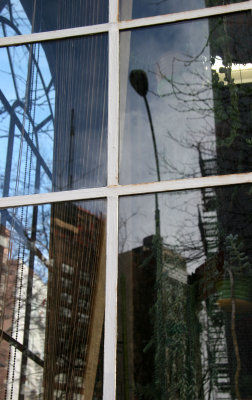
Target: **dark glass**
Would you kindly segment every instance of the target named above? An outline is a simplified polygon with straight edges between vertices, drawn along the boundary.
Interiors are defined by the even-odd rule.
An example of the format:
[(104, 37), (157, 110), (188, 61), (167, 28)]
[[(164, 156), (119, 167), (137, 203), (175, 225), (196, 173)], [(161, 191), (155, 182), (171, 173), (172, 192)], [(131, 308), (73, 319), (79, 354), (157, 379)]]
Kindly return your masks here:
[(84, 400), (84, 396), (91, 399), (102, 399), (103, 375), (103, 334), (105, 287), (105, 236), (106, 202), (98, 200), (66, 203), (2, 210), (0, 214), (0, 263), (1, 295), (0, 299), (1, 315), (0, 371), (1, 397), (5, 394), (7, 399), (67, 398)]
[(252, 341), (251, 337), (252, 323), (252, 218), (251, 185), (242, 185), (189, 191), (129, 197), (120, 199), (118, 298), (117, 386), (117, 400), (140, 399), (204, 400), (209, 399), (250, 399), (252, 395)]
[(71, 1), (65, 0), (38, 0), (34, 1), (28, 0), (1, 0), (0, 5), (0, 9), (1, 31), (0, 36), (10, 36), (63, 29), (89, 25), (104, 23), (108, 21), (108, 0), (75, 0)]
[(154, 0), (150, 1), (142, 0), (120, 0), (120, 20), (126, 20), (134, 18), (139, 18), (166, 14), (205, 8), (215, 6), (231, 4), (245, 1), (247, 0), (182, 0), (178, 1), (174, 0)]
[(139, 29), (121, 33), (120, 80), (121, 87), (120, 102), (120, 156), (120, 183), (125, 184), (171, 179), (244, 172), (252, 171), (251, 156), (251, 109), (252, 79), (251, 13), (240, 13), (227, 16)]
[(0, 95), (1, 113), (0, 142), (0, 166), (2, 195), (7, 196), (73, 189), (106, 185), (107, 102), (107, 35), (95, 35), (87, 37), (0, 49), (1, 69), (0, 73), (1, 83)]

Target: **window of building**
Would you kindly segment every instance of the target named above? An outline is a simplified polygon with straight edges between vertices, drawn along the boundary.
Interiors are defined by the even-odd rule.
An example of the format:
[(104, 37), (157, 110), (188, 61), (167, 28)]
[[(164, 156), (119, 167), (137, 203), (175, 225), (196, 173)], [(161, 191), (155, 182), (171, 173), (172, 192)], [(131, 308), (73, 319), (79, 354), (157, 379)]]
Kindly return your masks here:
[(0, 399), (134, 399), (250, 399), (252, 384), (252, 233), (251, 98), (252, 88), (251, 15), (252, 1), (206, 1), (78, 0), (71, 2), (64, 0), (2, 0), (0, 4), (0, 105), (0, 177), (2, 197), (0, 201)]

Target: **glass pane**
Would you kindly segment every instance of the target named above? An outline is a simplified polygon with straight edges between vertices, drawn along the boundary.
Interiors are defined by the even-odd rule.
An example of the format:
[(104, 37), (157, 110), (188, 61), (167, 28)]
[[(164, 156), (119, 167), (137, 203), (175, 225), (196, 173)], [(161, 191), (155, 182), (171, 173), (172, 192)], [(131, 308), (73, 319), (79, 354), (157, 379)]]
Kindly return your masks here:
[(56, 30), (95, 24), (104, 23), (108, 21), (108, 0), (76, 0), (72, 1), (64, 0), (38, 0), (34, 1), (26, 0), (1, 0), (0, 5), (0, 13), (1, 27), (0, 36), (11, 36), (30, 33)]
[(0, 232), (0, 305), (1, 309), (0, 324), (0, 399), (57, 399), (70, 398), (75, 400), (92, 399), (102, 399), (103, 377), (103, 333), (105, 290), (105, 238), (106, 202), (103, 200), (66, 203), (2, 210), (0, 215), (1, 219)]
[(120, 20), (126, 20), (134, 18), (139, 18), (166, 14), (192, 10), (221, 5), (224, 5), (246, 1), (247, 0), (182, 0), (178, 1), (174, 0), (150, 0), (152, 1), (144, 0), (120, 0)]
[(120, 204), (118, 306), (117, 399), (156, 399), (187, 400), (248, 399), (252, 398), (252, 354), (250, 350), (252, 345), (251, 333), (252, 327), (252, 219), (251, 185), (200, 189), (199, 190), (122, 198)]
[(7, 196), (64, 190), (106, 185), (107, 101), (107, 35), (95, 35), (87, 37), (0, 49), (1, 68), (0, 75), (1, 82), (0, 97), (1, 122), (0, 133), (0, 177), (3, 196)]
[(251, 13), (241, 13), (227, 16), (135, 30), (121, 33), (120, 82), (121, 86), (120, 107), (120, 140), (121, 144), (120, 159), (120, 184), (133, 183), (251, 171), (251, 128), (252, 124), (251, 115), (252, 72)]

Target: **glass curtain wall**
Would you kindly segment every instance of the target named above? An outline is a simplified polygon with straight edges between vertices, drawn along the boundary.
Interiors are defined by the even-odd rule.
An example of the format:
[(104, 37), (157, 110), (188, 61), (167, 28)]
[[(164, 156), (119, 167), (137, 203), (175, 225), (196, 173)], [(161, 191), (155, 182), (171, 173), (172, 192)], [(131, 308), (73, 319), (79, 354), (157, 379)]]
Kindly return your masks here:
[(250, 400), (252, 396), (252, 301), (251, 198), (252, 171), (251, 160), (252, 34), (251, 1), (98, 0), (0, 0), (0, 340), (0, 400), (61, 399), (72, 400), (196, 400)]

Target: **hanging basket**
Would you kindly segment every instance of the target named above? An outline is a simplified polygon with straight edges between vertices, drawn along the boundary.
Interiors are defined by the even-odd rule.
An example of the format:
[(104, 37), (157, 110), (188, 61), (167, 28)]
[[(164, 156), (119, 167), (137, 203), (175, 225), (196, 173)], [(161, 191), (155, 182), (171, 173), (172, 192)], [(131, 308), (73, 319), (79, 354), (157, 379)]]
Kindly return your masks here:
[[(238, 313), (246, 313), (252, 311), (252, 283), (251, 279), (237, 279), (234, 283), (234, 289), (235, 311)], [(230, 282), (229, 278), (216, 282), (216, 291), (218, 295), (217, 303), (220, 308), (225, 311), (230, 312), (232, 311), (232, 300)]]

